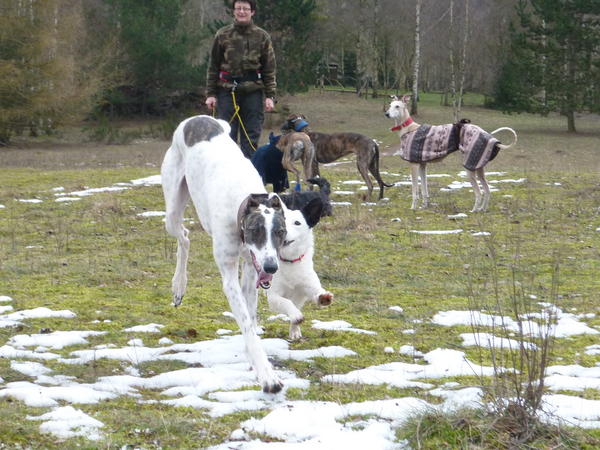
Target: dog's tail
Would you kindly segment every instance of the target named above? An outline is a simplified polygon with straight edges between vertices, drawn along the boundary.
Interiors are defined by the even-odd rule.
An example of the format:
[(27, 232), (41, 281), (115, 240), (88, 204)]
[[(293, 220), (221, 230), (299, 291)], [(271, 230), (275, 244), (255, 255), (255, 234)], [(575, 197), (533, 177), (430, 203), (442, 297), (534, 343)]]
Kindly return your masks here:
[(311, 178), (307, 179), (307, 181), (318, 186), (319, 186), (320, 192), (327, 196), (328, 197), (329, 196), (331, 191), (330, 188), (330, 184), (326, 178), (320, 177), (313, 177), (315, 178)]
[(506, 127), (501, 127), (491, 132), (490, 134), (493, 135), (498, 132), (503, 131), (508, 131), (512, 133), (514, 137), (514, 141), (511, 143), (507, 145), (503, 144), (498, 144), (498, 147), (503, 150), (507, 149), (513, 146), (517, 143), (517, 136), (516, 132), (512, 128)]
[(395, 184), (390, 184), (383, 181), (380, 174), (379, 169), (379, 146), (375, 140), (371, 140), (374, 148), (374, 156), (370, 164), (370, 170), (373, 175), (380, 186), (380, 187), (393, 187)]

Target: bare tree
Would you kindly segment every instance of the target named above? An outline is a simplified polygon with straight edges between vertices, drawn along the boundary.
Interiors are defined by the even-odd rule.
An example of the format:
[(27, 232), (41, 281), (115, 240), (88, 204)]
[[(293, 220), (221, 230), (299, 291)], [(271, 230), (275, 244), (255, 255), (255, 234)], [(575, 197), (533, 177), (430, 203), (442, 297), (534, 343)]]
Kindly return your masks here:
[(101, 77), (102, 59), (97, 57), (102, 51), (89, 42), (82, 2), (78, 0), (47, 0), (43, 2), (28, 0), (4, 0), (2, 4), (0, 43), (0, 87), (2, 108), (0, 112), (0, 144), (7, 144), (13, 134), (29, 129), (32, 135), (41, 131), (50, 132), (60, 124), (81, 118), (91, 107), (93, 97), (101, 87)]
[(469, 33), (469, 0), (465, 0), (465, 23), (463, 28), (464, 32), (463, 36), (462, 55), (459, 72), (460, 76), (460, 80), (458, 98), (454, 102), (454, 121), (457, 122), (459, 117), (462, 106), (463, 101), (463, 97), (465, 86), (465, 81), (467, 54), (467, 49)]
[(415, 50), (413, 66), (413, 79), (412, 94), (413, 92), (411, 107), (411, 114), (416, 115), (418, 110), (417, 104), (418, 100), (418, 85), (420, 65), (420, 30), (421, 8), (421, 0), (416, 0), (415, 19), (415, 34), (414, 38), (415, 46)]

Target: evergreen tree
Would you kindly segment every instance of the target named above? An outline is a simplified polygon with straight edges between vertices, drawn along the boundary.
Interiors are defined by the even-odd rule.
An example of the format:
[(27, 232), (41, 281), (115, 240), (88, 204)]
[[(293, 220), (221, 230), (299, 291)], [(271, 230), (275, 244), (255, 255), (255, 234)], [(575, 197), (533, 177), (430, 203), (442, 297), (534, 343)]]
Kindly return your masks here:
[(187, 0), (106, 0), (112, 9), (116, 29), (118, 30), (124, 55), (125, 72), (129, 75), (126, 83), (117, 90), (106, 94), (109, 101), (120, 103), (117, 107), (123, 113), (162, 113), (166, 102), (166, 97), (179, 89), (201, 91), (205, 69), (191, 63), (194, 50), (198, 48), (201, 36), (209, 30), (185, 30), (180, 25), (183, 7)]
[(519, 24), (511, 29), (511, 50), (503, 67), (496, 91), (496, 104), (507, 111), (547, 114), (555, 110), (567, 118), (568, 131), (575, 131), (575, 113), (586, 111), (599, 112), (600, 106), (600, 2), (596, 0), (519, 0), (517, 8)]
[(311, 40), (317, 19), (316, 13), (317, 7), (315, 0), (262, 0), (257, 3), (257, 13), (255, 17), (255, 23), (268, 31), (272, 38), (277, 60), (277, 75), (278, 91), (283, 92), (295, 92), (307, 90), (309, 86), (315, 82), (317, 68), (320, 57), (316, 43)]

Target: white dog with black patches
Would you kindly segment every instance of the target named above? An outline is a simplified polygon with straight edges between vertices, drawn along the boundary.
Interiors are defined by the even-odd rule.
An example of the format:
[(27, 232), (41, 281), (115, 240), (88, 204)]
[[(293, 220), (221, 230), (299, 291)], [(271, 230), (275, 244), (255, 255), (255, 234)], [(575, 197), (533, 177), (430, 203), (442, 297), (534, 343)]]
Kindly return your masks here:
[[(244, 338), (249, 361), (263, 390), (268, 393), (277, 393), (283, 388), (268, 359), (257, 334), (257, 287), (269, 288), (273, 274), (279, 269), (278, 254), (286, 235), (284, 211), (279, 196), (267, 194), (261, 179), (249, 160), (244, 157), (240, 149), (229, 136), (230, 129), (228, 123), (208, 116), (195, 116), (182, 121), (174, 132), (172, 143), (164, 158), (161, 169), (162, 184), (166, 205), (166, 228), (168, 233), (177, 239), (177, 265), (172, 281), (173, 302), (174, 306), (180, 305), (186, 289), (189, 246), (188, 231), (183, 224), (184, 210), (191, 197), (203, 228), (212, 238), (214, 259), (221, 274), (224, 292)], [(241, 256), (242, 260), (241, 282), (238, 273)]]
[(274, 312), (287, 315), (290, 320), (289, 336), (293, 341), (301, 338), (300, 324), (304, 321), (304, 316), (300, 310), (306, 302), (311, 301), (319, 306), (329, 306), (333, 300), (334, 294), (322, 288), (319, 278), (313, 266), (314, 241), (312, 228), (320, 221), (324, 204), (321, 198), (315, 198), (298, 210), (285, 210), (286, 225), (286, 238), (279, 252), (280, 267), (277, 273), (273, 275), (272, 286), (266, 293), (270, 309)]

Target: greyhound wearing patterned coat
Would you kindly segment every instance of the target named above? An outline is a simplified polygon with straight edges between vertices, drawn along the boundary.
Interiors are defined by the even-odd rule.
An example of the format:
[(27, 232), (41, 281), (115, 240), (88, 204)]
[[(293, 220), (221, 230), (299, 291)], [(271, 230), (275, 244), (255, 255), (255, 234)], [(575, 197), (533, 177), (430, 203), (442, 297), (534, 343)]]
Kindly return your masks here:
[[(490, 189), (485, 177), (484, 167), (490, 161), (494, 159), (500, 150), (507, 149), (515, 145), (517, 141), (517, 134), (512, 128), (502, 127), (495, 130), (490, 133), (464, 119), (458, 123), (435, 126), (429, 125), (421, 125), (413, 121), (406, 106), (411, 96), (403, 96), (401, 100), (394, 96), (385, 115), (395, 121), (396, 125), (390, 130), (397, 132), (401, 140), (400, 156), (411, 163), (412, 193), (412, 202), (411, 209), (416, 209), (419, 198), (419, 188), (418, 183), (419, 177), (424, 208), (428, 206), (429, 199), (426, 168), (428, 162), (438, 161), (459, 149), (463, 155), (463, 165), (467, 172), (475, 194), (475, 202), (471, 212), (485, 211), (488, 207), (490, 195)], [(502, 145), (499, 140), (492, 136), (496, 133), (505, 130), (511, 132), (515, 140), (509, 145)]]
[[(161, 169), (162, 184), (166, 206), (166, 228), (168, 233), (177, 239), (177, 265), (172, 281), (173, 303), (177, 307), (181, 302), (186, 289), (187, 279), (186, 271), (190, 242), (188, 236), (189, 231), (183, 226), (183, 216), (188, 200), (192, 200), (203, 228), (212, 238), (213, 256), (221, 274), (223, 289), (243, 336), (249, 361), (263, 390), (268, 393), (277, 393), (283, 388), (268, 359), (256, 331), (257, 319), (257, 288), (269, 289), (273, 274), (279, 269), (278, 254), (286, 235), (284, 208), (279, 197), (266, 192), (260, 176), (229, 135), (230, 128), (227, 122), (206, 116), (196, 116), (183, 120), (174, 133), (172, 143), (165, 155)], [(241, 282), (238, 275), (241, 256), (242, 260)]]

